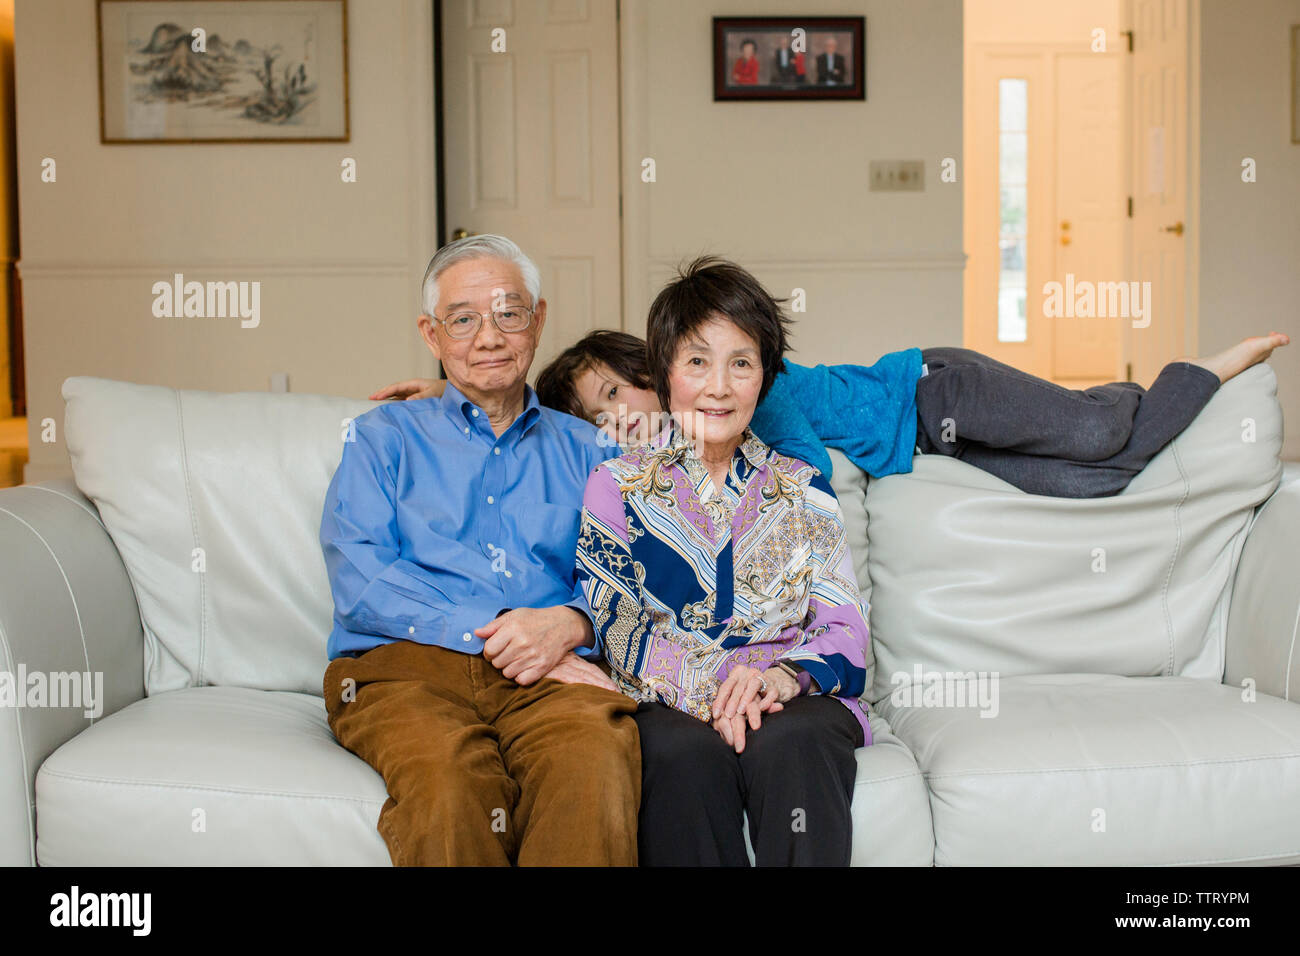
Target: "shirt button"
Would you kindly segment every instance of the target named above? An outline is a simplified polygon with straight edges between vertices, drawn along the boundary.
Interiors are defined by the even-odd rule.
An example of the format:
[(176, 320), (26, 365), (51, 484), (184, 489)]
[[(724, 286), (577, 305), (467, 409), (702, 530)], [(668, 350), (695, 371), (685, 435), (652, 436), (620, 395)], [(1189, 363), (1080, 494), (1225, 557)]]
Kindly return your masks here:
[(415, 630), (414, 626), (410, 626), (408, 629), (408, 633), (410, 634), (414, 634)]
[(476, 418), (479, 417), (479, 409), (475, 408), (471, 410), (471, 412), (472, 416)]
[(498, 456), (501, 454), (500, 448), (495, 446), (494, 450), (494, 454)]
[(464, 434), (468, 434), (470, 430), (468, 426), (467, 425), (464, 429)]
[(466, 632), (462, 635), (462, 639), (466, 642), (472, 641), (472, 636), (470, 632)]
[(490, 495), (488, 495), (486, 500), (489, 505), (494, 504), (494, 497)]

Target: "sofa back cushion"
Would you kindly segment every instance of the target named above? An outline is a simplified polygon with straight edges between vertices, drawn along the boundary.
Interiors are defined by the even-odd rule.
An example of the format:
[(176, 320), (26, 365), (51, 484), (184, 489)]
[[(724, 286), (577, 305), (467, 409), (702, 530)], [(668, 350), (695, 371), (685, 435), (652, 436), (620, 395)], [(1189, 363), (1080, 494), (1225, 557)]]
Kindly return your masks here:
[(95, 503), (133, 582), (144, 626), (146, 692), (152, 694), (196, 685), (225, 685), (320, 694), (333, 603), (318, 537), (325, 491), (341, 456), (346, 421), (366, 411), (374, 403), (324, 396), (257, 393), (217, 394), (77, 377), (64, 382), (65, 431), (77, 485)]
[[(834, 449), (832, 484), (840, 498), (864, 601), (870, 601), (873, 658), (868, 658), (868, 696), (876, 701), (916, 671), (995, 671), (1004, 675), (1079, 671), (1139, 676), (1163, 673), (1221, 678), (1228, 589), (1252, 510), (1277, 485), (1282, 426), (1273, 371), (1260, 365), (1224, 386), (1194, 423), (1116, 498), (1079, 500), (1030, 496), (963, 462), (935, 456), (918, 457), (913, 473), (872, 481)], [(203, 683), (319, 694), (333, 604), (317, 535), (324, 495), (341, 453), (344, 424), (374, 403), (322, 396), (192, 392), (87, 378), (66, 381), (66, 436), (78, 485), (94, 501), (127, 566), (139, 602), (146, 638), (146, 688), (150, 694)]]
[(997, 672), (1002, 676), (1082, 672), (1134, 676), (1173, 675), (1221, 680), (1224, 665), (1226, 613), (1234, 569), (1255, 508), (1275, 490), (1281, 473), (1282, 422), (1273, 369), (1261, 364), (1226, 383), (1196, 419), (1115, 498), (1065, 499), (1028, 494), (964, 462), (940, 456), (918, 456), (912, 473), (870, 481), (866, 494), (872, 638), (876, 667), (869, 698), (875, 702), (916, 679), (918, 668), (927, 684), (935, 673)]

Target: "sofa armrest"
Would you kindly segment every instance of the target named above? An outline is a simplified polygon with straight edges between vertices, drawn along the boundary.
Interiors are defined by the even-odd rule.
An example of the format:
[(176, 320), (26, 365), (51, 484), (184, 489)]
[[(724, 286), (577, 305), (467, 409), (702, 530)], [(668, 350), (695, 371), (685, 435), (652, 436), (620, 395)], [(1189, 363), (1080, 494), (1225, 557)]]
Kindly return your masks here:
[(1289, 700), (1300, 700), (1300, 649), (1297, 645), (1300, 627), (1300, 586), (1297, 582), (1297, 571), (1300, 567), (1300, 480), (1285, 481), (1258, 509), (1242, 550), (1233, 584), (1227, 628), (1224, 683), (1239, 687), (1245, 679), (1254, 679), (1256, 691)]
[[(0, 799), (0, 865), (35, 865), (34, 780), (41, 765), (53, 751), (97, 720), (144, 696), (144, 650), (142, 626), (135, 596), (119, 554), (93, 506), (69, 479), (0, 490), (0, 683)], [(44, 684), (44, 703), (37, 695)]]

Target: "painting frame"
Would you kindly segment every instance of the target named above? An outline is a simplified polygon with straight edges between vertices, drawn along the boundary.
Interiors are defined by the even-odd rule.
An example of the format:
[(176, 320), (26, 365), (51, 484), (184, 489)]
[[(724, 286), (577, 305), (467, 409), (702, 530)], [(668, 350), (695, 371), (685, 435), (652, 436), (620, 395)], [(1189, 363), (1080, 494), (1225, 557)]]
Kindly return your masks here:
[[(351, 142), (348, 31), (348, 0), (96, 0), (97, 75), (99, 91), (99, 129), (101, 145), (188, 145), (250, 143), (342, 143)], [(283, 131), (298, 110), (296, 94), (284, 97), (293, 104), (276, 101), (273, 105), (290, 113), (286, 118), (268, 115), (260, 128), (256, 123), (239, 123), (247, 132), (198, 135), (191, 128), (182, 133), (155, 135), (130, 135), (130, 122), (119, 117), (116, 109), (106, 107), (110, 87), (117, 83), (125, 84), (128, 51), (119, 45), (112, 51), (106, 50), (106, 38), (114, 37), (116, 28), (125, 31), (113, 18), (122, 17), (131, 9), (162, 8), (188, 12), (194, 8), (220, 8), (230, 17), (232, 8), (241, 16), (273, 15), (289, 9), (296, 13), (300, 4), (303, 12), (323, 11), (338, 29), (330, 31), (327, 40), (333, 55), (329, 56), (327, 80), (307, 86), (303, 62), (298, 66), (304, 85), (298, 92), (321, 93), (305, 103), (327, 113), (330, 126), (324, 135), (283, 135)], [(248, 118), (249, 105), (244, 115), (234, 114), (233, 123)], [(115, 78), (106, 72), (116, 62), (118, 73)], [(177, 41), (190, 34), (183, 31), (171, 38)], [(274, 82), (267, 84), (267, 95), (272, 95)], [(287, 69), (283, 81), (291, 82)], [(329, 93), (326, 104), (318, 104)], [(190, 19), (179, 15), (171, 19)], [(269, 60), (266, 73), (271, 73)]]
[(1291, 84), (1290, 95), (1291, 113), (1291, 144), (1300, 144), (1300, 24), (1292, 24), (1290, 28), (1290, 46)]
[[(712, 17), (714, 102), (814, 100), (866, 101), (866, 16), (758, 16), (754, 17)], [(803, 30), (807, 49), (793, 51), (800, 60), (788, 68), (765, 63), (766, 59), (780, 54), (772, 44), (785, 33), (794, 34), (796, 27)], [(819, 54), (817, 44), (833, 36), (837, 43), (830, 48), (830, 63), (838, 56), (848, 61), (841, 78), (832, 65), (824, 82), (820, 68), (825, 47)], [(735, 54), (751, 41), (756, 47), (745, 60), (753, 60), (747, 72)], [(846, 40), (850, 48), (847, 53), (838, 53), (838, 45)], [(786, 76), (785, 80), (776, 76), (778, 70)]]

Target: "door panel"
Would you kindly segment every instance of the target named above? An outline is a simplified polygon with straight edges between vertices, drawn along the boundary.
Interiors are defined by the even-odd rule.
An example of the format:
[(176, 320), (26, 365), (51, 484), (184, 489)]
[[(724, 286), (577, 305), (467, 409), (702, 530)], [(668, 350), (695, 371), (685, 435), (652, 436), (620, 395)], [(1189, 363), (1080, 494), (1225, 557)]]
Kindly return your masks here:
[[(616, 0), (443, 0), (444, 168), (447, 230), (505, 234), (519, 244), (539, 266), (549, 316), (533, 369), (533, 373), (587, 331), (599, 327), (621, 328), (621, 236), (619, 206), (618, 29)], [(494, 40), (505, 49), (495, 53)]]
[[(1047, 58), (1038, 52), (1022, 53), (981, 50), (973, 65), (973, 100), (969, 103), (966, 124), (967, 188), (965, 243), (968, 257), (964, 286), (964, 345), (1043, 378), (1051, 375), (1053, 327), (1042, 316), (1042, 287), (1053, 265), (1053, 211), (1051, 207), (1051, 137), (1048, 127), (1052, 111), (1049, 100)], [(1027, 231), (1025, 325), (1024, 341), (999, 340), (999, 283), (1004, 255), (998, 239), (1001, 219), (1000, 190), (999, 81), (1005, 78), (1027, 81), (1027, 192), (1024, 213)]]
[(1134, 52), (1132, 56), (1132, 174), (1134, 201), (1131, 241), (1133, 280), (1150, 283), (1150, 324), (1144, 328), (1125, 327), (1134, 380), (1148, 385), (1165, 363), (1185, 353), (1184, 291), (1187, 244), (1192, 240), (1185, 228), (1187, 220), (1187, 53), (1188, 29), (1186, 0), (1133, 0)]
[[(1071, 273), (1076, 282), (1110, 283), (1123, 281), (1123, 229), (1126, 203), (1121, 136), (1121, 61), (1116, 53), (1060, 54), (1056, 59), (1056, 221), (1054, 281), (1064, 284)], [(1063, 316), (1055, 319), (1052, 372), (1053, 379), (1076, 388), (1122, 378), (1121, 357), (1123, 316), (1096, 317)]]

